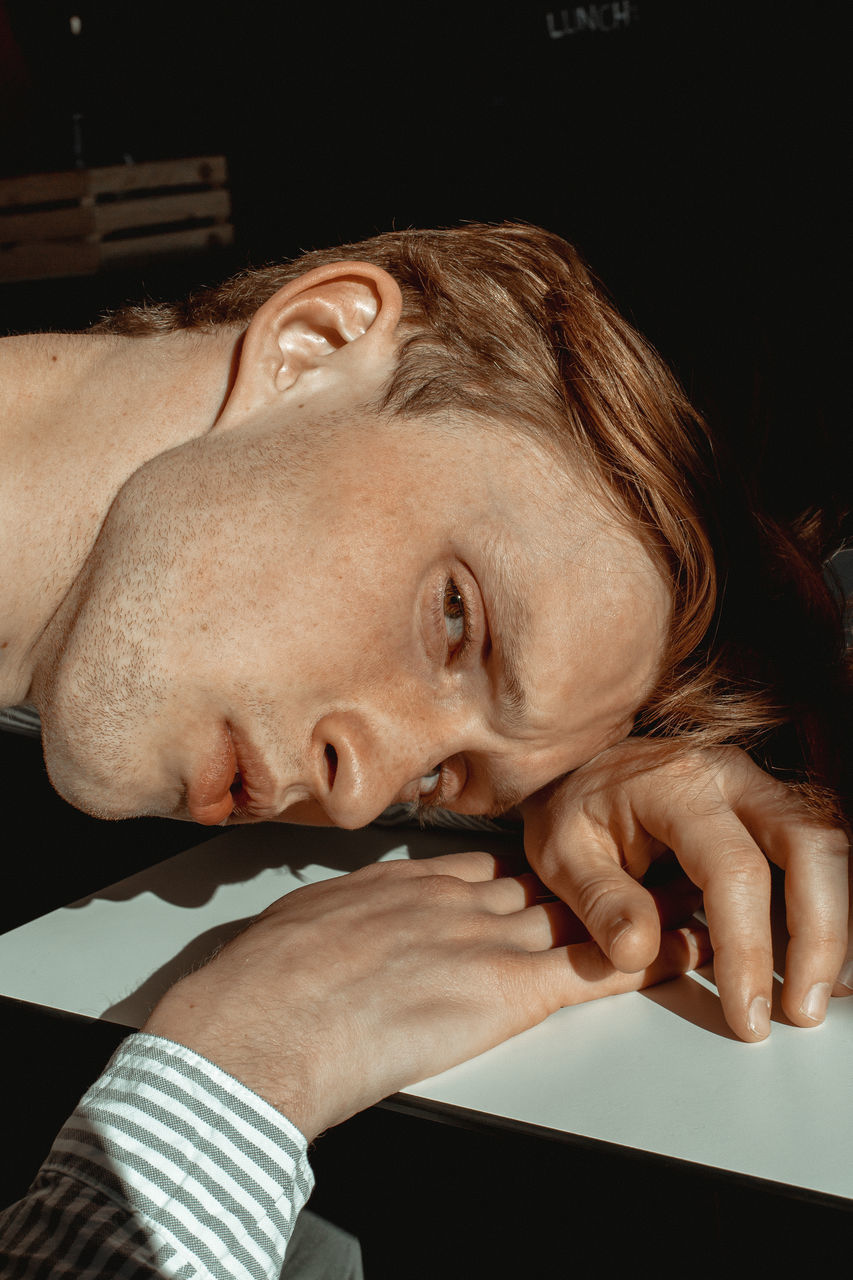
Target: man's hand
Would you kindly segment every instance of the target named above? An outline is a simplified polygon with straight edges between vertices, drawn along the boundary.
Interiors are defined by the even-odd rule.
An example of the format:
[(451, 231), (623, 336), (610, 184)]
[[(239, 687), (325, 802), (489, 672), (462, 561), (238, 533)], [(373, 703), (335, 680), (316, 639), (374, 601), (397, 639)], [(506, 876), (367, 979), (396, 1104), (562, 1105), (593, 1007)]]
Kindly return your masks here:
[(574, 909), (614, 965), (627, 973), (647, 967), (657, 952), (660, 925), (651, 897), (638, 882), (660, 854), (671, 849), (693, 883), (702, 889), (714, 955), (715, 976), (727, 1022), (743, 1040), (761, 1040), (769, 1033), (773, 970), (770, 919), (770, 859), (785, 871), (786, 918), (789, 934), (782, 1001), (785, 1014), (800, 1027), (822, 1022), (830, 994), (851, 994), (837, 979), (848, 949), (848, 840), (844, 832), (816, 822), (793, 791), (758, 768), (744, 752), (732, 747), (701, 751), (637, 739), (621, 743), (524, 803), (525, 847), (530, 864), (545, 883)]
[[(497, 859), (487, 853), (466, 853), (419, 861), (393, 861), (298, 889), (276, 902), (204, 967), (181, 981), (161, 1000), (144, 1029), (195, 1048), (277, 1106), (310, 1138), (397, 1090), (473, 1056), (535, 1024), (560, 1007), (653, 984), (704, 963), (710, 955), (706, 931), (699, 926), (666, 933), (649, 966), (628, 975), (615, 969), (593, 941), (571, 942), (579, 933), (576, 917), (532, 875), (505, 876)], [(664, 927), (690, 913), (678, 895), (661, 908)]]

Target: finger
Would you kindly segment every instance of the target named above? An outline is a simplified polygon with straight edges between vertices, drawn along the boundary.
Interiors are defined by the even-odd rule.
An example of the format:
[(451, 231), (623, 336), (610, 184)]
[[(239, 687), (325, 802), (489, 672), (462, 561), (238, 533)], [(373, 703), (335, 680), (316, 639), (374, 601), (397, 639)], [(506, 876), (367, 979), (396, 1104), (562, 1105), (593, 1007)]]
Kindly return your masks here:
[[(848, 845), (844, 833), (810, 819), (796, 793), (739, 753), (729, 759), (721, 777), (721, 789), (758, 848), (786, 872), (787, 925), (791, 939), (787, 951), (782, 1001), (786, 1014), (797, 1026), (815, 1026), (823, 1020), (829, 996), (846, 954), (848, 899), (847, 876)], [(725, 973), (726, 949), (720, 946), (711, 920), (719, 982), (728, 983)]]
[(659, 951), (654, 961), (640, 972), (626, 973), (615, 968), (596, 944), (591, 942), (539, 952), (534, 958), (536, 971), (542, 975), (553, 1008), (576, 1004), (657, 984), (699, 967), (711, 958), (711, 946), (708, 932), (701, 924), (663, 933)]
[(714, 811), (694, 811), (670, 821), (669, 834), (680, 862), (691, 879), (704, 891), (704, 903), (714, 954), (715, 979), (727, 1022), (740, 1037), (749, 1041), (762, 1040), (769, 1034), (773, 971), (770, 913), (771, 878), (767, 860), (737, 816), (723, 803)]
[(590, 941), (589, 932), (571, 909), (560, 900), (549, 896), (549, 900), (500, 917), (495, 922), (495, 936), (501, 945), (507, 945), (524, 952), (536, 952)]
[(660, 939), (659, 918), (651, 895), (619, 866), (615, 845), (608, 848), (602, 841), (589, 837), (584, 840), (577, 838), (572, 839), (571, 857), (555, 859), (548, 867), (547, 886), (569, 905), (613, 964), (626, 972), (638, 972), (651, 963), (658, 951)]
[[(517, 910), (511, 927), (503, 931), (503, 936), (515, 946), (531, 951), (589, 941), (590, 935), (583, 923), (568, 906), (548, 893), (537, 877), (530, 875), (518, 878), (524, 884), (519, 884), (514, 880), (495, 882), (483, 888), (490, 894), (501, 885), (514, 888), (514, 897), (524, 890), (528, 895), (527, 900), (530, 905), (521, 910)], [(662, 927), (670, 930), (686, 924), (702, 902), (702, 894), (683, 874), (678, 880), (654, 890), (652, 894)], [(511, 900), (508, 892), (500, 907), (506, 907)]]
[[(525, 864), (522, 852), (497, 855), (483, 851), (474, 850), (422, 859), (414, 859), (406, 863), (414, 876), (443, 875), (452, 875), (469, 882), (489, 881), (504, 876), (515, 874)], [(375, 866), (387, 866), (389, 863), (382, 863)]]
[(520, 875), (500, 877), (494, 880), (482, 883), (477, 890), (478, 900), (484, 908), (497, 914), (507, 914), (520, 911), (525, 907), (555, 900), (555, 895), (533, 872), (527, 872)]
[(811, 828), (801, 833), (798, 850), (789, 857), (785, 883), (787, 921), (790, 940), (787, 948), (782, 1003), (785, 1013), (798, 1026), (815, 1026), (823, 1021), (831, 992), (847, 955), (848, 925), (848, 842), (843, 832)]
[[(782, 1002), (786, 1014), (795, 1024), (806, 1027), (822, 1022), (830, 993), (848, 989), (837, 981), (850, 956), (847, 947), (849, 904), (849, 842), (845, 833), (809, 817), (797, 793), (769, 775), (745, 756), (737, 756), (723, 777), (725, 790), (737, 807), (738, 814), (766, 855), (786, 871), (785, 890), (789, 944), (787, 949)], [(853, 983), (853, 967), (844, 975)]]
[(798, 790), (767, 773), (744, 753), (736, 750), (724, 756), (725, 766), (717, 777), (721, 795), (742, 821), (756, 842), (770, 859), (784, 869), (791, 855), (795, 855), (805, 840), (837, 833), (835, 828), (813, 817), (807, 809)]

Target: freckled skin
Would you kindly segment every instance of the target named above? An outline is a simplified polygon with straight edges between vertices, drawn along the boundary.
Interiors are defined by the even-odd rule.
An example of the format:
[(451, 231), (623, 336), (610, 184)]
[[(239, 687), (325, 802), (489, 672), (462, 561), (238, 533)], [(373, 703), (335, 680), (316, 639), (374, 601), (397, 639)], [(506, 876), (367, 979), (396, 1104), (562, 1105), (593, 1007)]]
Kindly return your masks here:
[[(362, 826), (442, 760), (458, 758), (466, 783), (451, 807), (482, 812), (494, 801), (490, 779), (531, 792), (624, 736), (661, 659), (669, 613), (668, 590), (641, 544), (603, 517), (553, 462), (526, 440), (470, 423), (399, 422), (362, 413), (317, 425), (308, 419), (285, 437), (261, 416), (240, 431), (194, 440), (155, 459), (129, 478), (107, 516), (85, 572), (51, 624), (38, 699), (44, 710), (46, 760), (54, 784), (72, 803), (108, 817), (147, 812), (186, 817), (185, 788), (206, 766), (224, 721), (243, 727), (273, 781), (271, 801), (284, 819)], [(522, 647), (532, 703), (528, 719), (508, 732), (493, 705), (500, 635), (491, 635), (491, 651), (456, 666), (423, 651), (424, 584), (463, 565), (488, 605), (493, 588), (481, 552), (493, 542), (501, 548), (502, 566), (532, 615)], [(339, 743), (340, 777), (330, 793), (325, 749)]]

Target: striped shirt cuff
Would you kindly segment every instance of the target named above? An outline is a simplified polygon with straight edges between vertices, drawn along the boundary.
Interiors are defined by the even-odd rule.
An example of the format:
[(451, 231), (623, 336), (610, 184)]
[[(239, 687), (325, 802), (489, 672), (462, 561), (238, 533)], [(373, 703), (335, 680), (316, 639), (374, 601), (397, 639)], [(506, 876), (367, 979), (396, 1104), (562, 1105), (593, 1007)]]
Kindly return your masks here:
[[(3, 1233), (0, 1257), (32, 1260), (33, 1266), (13, 1273), (22, 1277), (105, 1276), (126, 1278), (156, 1275), (184, 1280), (234, 1280), (235, 1275), (260, 1280), (278, 1279), (295, 1219), (314, 1187), (303, 1135), (273, 1107), (215, 1065), (180, 1044), (138, 1032), (125, 1041), (64, 1126), (29, 1193)], [(38, 1269), (39, 1257), (51, 1270)]]

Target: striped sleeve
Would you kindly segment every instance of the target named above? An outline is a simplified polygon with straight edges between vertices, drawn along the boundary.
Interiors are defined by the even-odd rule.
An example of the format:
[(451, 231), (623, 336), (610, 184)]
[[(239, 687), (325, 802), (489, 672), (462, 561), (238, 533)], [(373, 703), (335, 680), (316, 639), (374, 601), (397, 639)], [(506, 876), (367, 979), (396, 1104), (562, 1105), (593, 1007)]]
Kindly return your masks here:
[(25, 1198), (0, 1215), (0, 1272), (6, 1280), (55, 1280), (84, 1277), (117, 1280), (169, 1277), (178, 1280), (234, 1280), (235, 1275), (252, 1280), (278, 1280), (294, 1222), (314, 1186), (303, 1135), (269, 1104), (207, 1060), (183, 1046), (142, 1032), (126, 1039), (63, 1128)]

